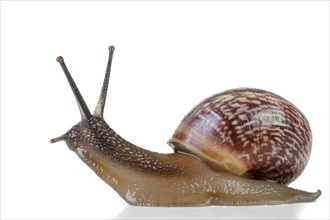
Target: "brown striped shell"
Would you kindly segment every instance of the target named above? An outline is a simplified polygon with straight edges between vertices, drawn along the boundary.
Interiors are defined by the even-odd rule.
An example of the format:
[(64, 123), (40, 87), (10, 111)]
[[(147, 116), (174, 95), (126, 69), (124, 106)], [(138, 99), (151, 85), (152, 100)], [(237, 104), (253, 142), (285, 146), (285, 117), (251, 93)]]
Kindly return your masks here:
[(186, 115), (168, 143), (173, 147), (175, 151), (190, 152), (202, 159), (214, 168), (229, 171), (240, 175), (244, 175), (254, 178), (277, 182), (283, 184), (287, 184), (295, 180), (302, 172), (307, 164), (310, 156), (312, 143), (312, 133), (308, 122), (306, 118), (293, 104), (281, 97), (273, 93), (262, 90), (246, 88), (240, 88), (223, 92), (204, 100)]

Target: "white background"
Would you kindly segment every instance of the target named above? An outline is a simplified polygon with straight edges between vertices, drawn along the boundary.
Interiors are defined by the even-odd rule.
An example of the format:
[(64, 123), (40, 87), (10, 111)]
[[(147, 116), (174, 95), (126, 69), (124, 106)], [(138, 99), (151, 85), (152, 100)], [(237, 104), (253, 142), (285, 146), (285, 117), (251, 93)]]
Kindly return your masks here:
[[(63, 2), (7, 2), (1, 2), (1, 217), (7, 219), (16, 218), (32, 219), (139, 218), (270, 218), (276, 219), (329, 218), (329, 1), (286, 1), (185, 2)], [(308, 118), (313, 132), (313, 151), (308, 165), (303, 174), (290, 186), (309, 191), (322, 190), (323, 194), (315, 203), (272, 206), (244, 207), (164, 208), (152, 208), (130, 207), (108, 186), (93, 173), (63, 142), (51, 145), (48, 140), (65, 132), (81, 118), (73, 96), (60, 67), (55, 59), (59, 54), (63, 56), (89, 107), (93, 112), (100, 91), (110, 44), (116, 47), (105, 115), (107, 123), (126, 139), (142, 147), (159, 152), (171, 152), (166, 142), (185, 114), (201, 100), (217, 92), (236, 87), (256, 87), (274, 92), (293, 102)]]

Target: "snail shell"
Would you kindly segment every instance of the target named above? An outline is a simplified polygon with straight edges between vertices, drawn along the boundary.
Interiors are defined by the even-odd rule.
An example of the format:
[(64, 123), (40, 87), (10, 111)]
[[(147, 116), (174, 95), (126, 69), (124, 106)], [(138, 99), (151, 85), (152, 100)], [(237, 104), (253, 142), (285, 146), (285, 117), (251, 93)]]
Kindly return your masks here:
[(287, 184), (295, 180), (302, 172), (307, 164), (310, 156), (312, 143), (312, 133), (308, 122), (306, 118), (293, 104), (281, 97), (275, 94), (264, 90), (245, 88), (240, 88), (222, 92), (204, 100), (186, 115), (168, 143), (176, 151), (192, 153), (200, 158), (216, 169), (224, 170), (241, 175), (245, 175), (254, 178), (277, 182), (283, 184)]

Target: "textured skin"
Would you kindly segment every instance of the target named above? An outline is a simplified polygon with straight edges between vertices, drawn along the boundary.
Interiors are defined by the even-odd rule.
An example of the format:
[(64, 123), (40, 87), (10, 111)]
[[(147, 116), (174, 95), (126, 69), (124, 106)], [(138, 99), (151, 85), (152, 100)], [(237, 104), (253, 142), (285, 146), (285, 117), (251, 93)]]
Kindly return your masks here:
[(262, 90), (246, 88), (240, 88), (226, 91), (215, 95), (203, 101), (190, 112), (186, 115), (181, 124), (175, 132), (169, 143), (175, 150), (192, 152), (209, 163), (216, 169), (224, 169), (242, 175), (249, 176), (253, 178), (273, 181), (284, 184), (288, 184), (297, 178), (303, 171), (310, 157), (312, 142), (312, 133), (308, 122), (304, 115), (291, 103), (278, 95)]
[(67, 143), (68, 147), (76, 153), (83, 162), (87, 165), (103, 180), (108, 184), (128, 203), (132, 205), (143, 206), (196, 206), (219, 205), (233, 205), (237, 206), (248, 205), (272, 205), (288, 203), (307, 202), (311, 202), (317, 199), (321, 193), (320, 191), (313, 193), (303, 191), (291, 188), (280, 184), (259, 180), (255, 180), (221, 171), (217, 172), (213, 170), (206, 164), (196, 157), (180, 153), (164, 154), (149, 151), (130, 143), (114, 132), (106, 123), (103, 119), (97, 118), (92, 118), (89, 120), (85, 119), (80, 122), (58, 139), (53, 139), (52, 142), (63, 140)]

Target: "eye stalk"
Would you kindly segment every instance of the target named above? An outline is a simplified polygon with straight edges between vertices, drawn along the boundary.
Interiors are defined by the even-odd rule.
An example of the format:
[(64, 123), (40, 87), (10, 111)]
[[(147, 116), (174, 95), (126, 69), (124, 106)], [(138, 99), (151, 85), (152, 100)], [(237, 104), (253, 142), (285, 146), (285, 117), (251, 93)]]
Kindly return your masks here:
[(110, 76), (111, 69), (112, 63), (113, 55), (115, 48), (114, 46), (109, 46), (109, 57), (107, 65), (106, 72), (104, 79), (103, 85), (101, 91), (98, 102), (93, 115), (96, 117), (103, 118), (103, 114), (106, 100), (108, 87)]
[(75, 97), (81, 114), (81, 118), (83, 119), (87, 119), (92, 117), (87, 105), (82, 96), (71, 75), (64, 61), (63, 57), (59, 56), (56, 60), (58, 61), (61, 66), (66, 77)]
[(75, 83), (66, 65), (62, 56), (57, 57), (56, 59), (57, 61), (61, 66), (65, 75), (66, 75), (67, 79), (75, 97), (81, 114), (81, 118), (84, 119), (89, 119), (94, 116), (96, 117), (103, 118), (103, 114), (106, 100), (108, 87), (109, 83), (111, 69), (113, 57), (113, 55), (115, 48), (114, 46), (109, 46), (109, 56), (107, 65), (106, 69), (106, 73), (104, 79), (103, 84), (99, 98), (98, 102), (93, 115), (91, 113), (78, 88)]
[[(94, 114), (92, 115), (78, 88), (73, 79), (66, 65), (62, 56), (57, 57), (56, 60), (61, 66), (75, 97), (81, 114), (81, 118), (82, 120), (86, 120), (90, 122), (93, 121), (92, 118), (95, 117), (103, 119), (103, 114), (106, 100), (108, 87), (109, 83), (111, 69), (112, 63), (113, 55), (115, 48), (114, 46), (109, 46), (109, 56), (102, 88), (101, 91), (98, 102), (95, 109)], [(66, 133), (56, 138), (50, 140), (51, 143), (55, 143), (59, 141), (64, 141), (68, 142), (71, 138), (70, 137), (69, 132)], [(70, 145), (69, 148), (71, 149)]]

